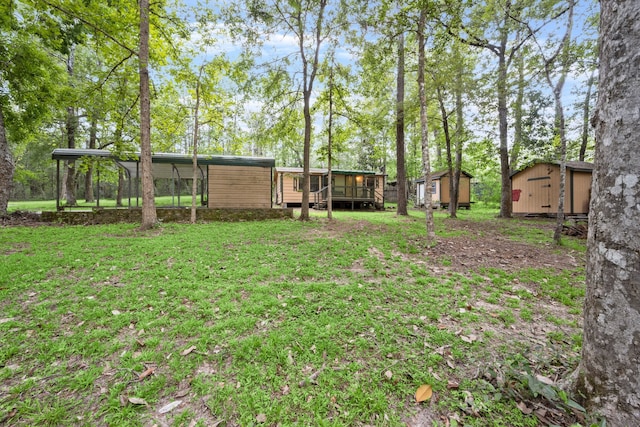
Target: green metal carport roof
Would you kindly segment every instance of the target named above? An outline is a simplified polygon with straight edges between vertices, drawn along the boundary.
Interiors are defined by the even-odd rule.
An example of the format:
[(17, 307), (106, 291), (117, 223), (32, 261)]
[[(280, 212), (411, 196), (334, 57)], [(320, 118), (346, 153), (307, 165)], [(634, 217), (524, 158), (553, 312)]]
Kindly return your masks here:
[[(88, 157), (110, 159), (128, 171), (130, 178), (138, 178), (140, 153), (133, 153), (117, 155), (107, 150), (91, 149), (75, 149), (57, 148), (52, 153), (52, 159), (68, 161)], [(154, 153), (152, 157), (153, 174), (154, 178), (173, 178), (177, 176), (184, 178), (192, 177), (192, 155), (169, 153)], [(197, 156), (198, 166), (211, 165), (245, 166), (258, 167), (275, 167), (275, 159), (271, 158), (236, 156), (230, 156), (201, 154)]]

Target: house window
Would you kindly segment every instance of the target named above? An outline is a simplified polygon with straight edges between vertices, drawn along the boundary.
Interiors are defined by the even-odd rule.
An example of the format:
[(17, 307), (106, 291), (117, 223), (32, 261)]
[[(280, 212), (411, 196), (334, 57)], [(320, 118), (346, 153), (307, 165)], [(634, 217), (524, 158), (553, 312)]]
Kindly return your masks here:
[[(320, 190), (320, 176), (316, 175), (310, 175), (310, 192), (316, 192)], [(293, 187), (294, 191), (302, 192), (304, 187), (304, 177), (301, 175), (294, 177)]]
[(432, 194), (436, 194), (437, 192), (436, 186), (436, 182), (432, 182), (432, 186), (431, 191)]
[(310, 175), (310, 192), (316, 192), (320, 190), (320, 176), (316, 175), (312, 175), (311, 177)]

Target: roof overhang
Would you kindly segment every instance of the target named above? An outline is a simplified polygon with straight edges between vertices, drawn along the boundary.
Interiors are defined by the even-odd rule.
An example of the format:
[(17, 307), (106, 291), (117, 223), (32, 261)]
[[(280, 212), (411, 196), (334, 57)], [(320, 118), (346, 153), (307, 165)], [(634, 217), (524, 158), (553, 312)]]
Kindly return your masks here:
[[(107, 150), (87, 149), (69, 149), (59, 148), (52, 151), (52, 160), (58, 160), (71, 161), (86, 158), (109, 159), (125, 169), (131, 178), (137, 178), (141, 172), (139, 160), (140, 153), (129, 153), (116, 155)], [(193, 157), (189, 155), (169, 153), (154, 153), (152, 157), (152, 171), (154, 178), (193, 178)], [(275, 159), (271, 158), (211, 155), (202, 154), (197, 156), (198, 173), (200, 178), (204, 178), (205, 173), (203, 167), (207, 165), (242, 166), (259, 167), (275, 167)]]

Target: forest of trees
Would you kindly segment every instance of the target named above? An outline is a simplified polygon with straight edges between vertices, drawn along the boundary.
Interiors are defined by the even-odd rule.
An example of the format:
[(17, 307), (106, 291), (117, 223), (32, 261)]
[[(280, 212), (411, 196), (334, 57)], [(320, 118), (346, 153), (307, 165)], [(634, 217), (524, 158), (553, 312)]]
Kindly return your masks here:
[[(206, 3), (155, 1), (148, 7), (149, 41), (148, 46), (149, 112), (144, 103), (144, 6), (121, 1), (13, 0), (0, 4), (0, 184), (0, 211), (6, 212), (8, 200), (54, 199), (55, 164), (49, 159), (52, 148), (106, 148), (120, 154), (141, 152), (148, 137), (152, 152), (192, 153), (195, 143), (200, 153), (275, 157), (278, 166), (327, 167), (329, 151), (333, 168), (383, 171), (400, 185), (423, 176), (423, 147), (425, 143), (432, 170), (462, 169), (473, 174), (477, 200), (501, 202), (501, 216), (510, 216), (509, 173), (534, 160), (591, 160), (594, 143), (589, 119), (597, 91), (597, 2), (590, 0), (494, 0), (469, 4), (448, 1), (252, 0)], [(72, 205), (81, 197), (91, 201), (93, 166), (86, 161), (65, 167), (64, 200)], [(118, 172), (104, 170), (101, 178), (117, 186)], [(144, 131), (145, 113), (151, 122), (147, 137)]]

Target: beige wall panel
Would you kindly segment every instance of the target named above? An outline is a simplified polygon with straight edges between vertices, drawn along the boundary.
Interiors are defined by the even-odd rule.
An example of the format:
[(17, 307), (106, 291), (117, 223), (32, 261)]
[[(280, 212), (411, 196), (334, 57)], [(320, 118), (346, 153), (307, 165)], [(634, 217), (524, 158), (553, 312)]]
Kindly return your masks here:
[(555, 204), (557, 212), (557, 190), (558, 186), (556, 184), (555, 203), (553, 201), (552, 190), (559, 174), (551, 165), (545, 164), (537, 164), (532, 167), (525, 170), (519, 173), (512, 178), (512, 190), (520, 190), (520, 195), (519, 200), (513, 202), (513, 213), (551, 213)]
[(589, 210), (589, 205), (591, 192), (592, 174), (589, 172), (573, 172), (573, 213), (580, 214), (587, 214)]
[[(558, 203), (560, 180), (560, 169), (558, 165), (544, 164), (538, 164), (517, 174), (512, 177), (512, 190), (521, 190), (519, 201), (513, 201), (513, 213), (520, 214), (556, 214), (558, 210)], [(564, 212), (568, 214), (579, 214), (588, 212), (589, 195), (591, 184), (591, 172), (573, 172), (573, 190), (571, 186), (571, 170), (567, 170), (566, 179)], [(573, 193), (573, 212), (571, 201)]]
[(209, 165), (209, 190), (208, 207), (213, 208), (271, 208), (271, 168), (261, 167)]

